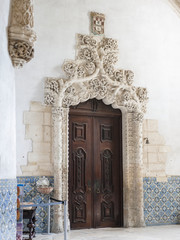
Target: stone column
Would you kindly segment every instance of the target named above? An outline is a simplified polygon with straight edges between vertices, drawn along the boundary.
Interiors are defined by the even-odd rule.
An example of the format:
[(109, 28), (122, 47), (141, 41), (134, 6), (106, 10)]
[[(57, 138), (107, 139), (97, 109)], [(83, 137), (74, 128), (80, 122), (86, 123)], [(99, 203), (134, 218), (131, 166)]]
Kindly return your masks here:
[[(52, 153), (52, 157), (54, 161), (54, 196), (56, 199), (63, 200), (67, 200), (68, 190), (68, 117), (69, 109), (65, 108), (57, 107), (53, 107), (52, 110), (53, 128), (53, 132)], [(52, 231), (56, 233), (61, 232), (64, 230), (63, 222), (64, 216), (63, 207), (64, 206), (61, 205), (54, 207), (54, 216), (53, 227)]]
[(134, 138), (135, 136), (134, 142), (135, 140), (134, 145), (135, 165), (135, 172), (134, 170), (135, 176), (136, 187), (135, 190), (135, 206), (134, 206), (136, 211), (135, 226), (137, 227), (141, 227), (145, 226), (144, 217), (144, 205), (143, 186), (143, 145), (142, 126), (142, 120), (141, 115), (135, 114), (133, 121), (134, 127)]
[(137, 119), (137, 114), (129, 113), (127, 115), (127, 165), (128, 165), (127, 169), (128, 173), (127, 181), (126, 186), (124, 186), (126, 190), (124, 198), (124, 202), (125, 206), (124, 210), (125, 212), (126, 218), (124, 223), (125, 227), (139, 227), (144, 226), (144, 216), (143, 193), (143, 172), (142, 149), (142, 124), (141, 119)]

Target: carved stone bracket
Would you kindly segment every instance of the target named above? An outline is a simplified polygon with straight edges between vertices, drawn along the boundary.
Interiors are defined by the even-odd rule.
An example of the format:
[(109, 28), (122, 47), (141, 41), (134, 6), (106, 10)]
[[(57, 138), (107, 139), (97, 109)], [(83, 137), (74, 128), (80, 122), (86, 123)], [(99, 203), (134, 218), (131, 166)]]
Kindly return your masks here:
[[(55, 189), (56, 197), (61, 199), (68, 198), (68, 142), (69, 134), (68, 125), (69, 107), (94, 98), (101, 100), (107, 105), (111, 104), (113, 108), (121, 109), (123, 116), (123, 185), (124, 199), (123, 203), (124, 213), (124, 226), (129, 227), (144, 226), (143, 203), (143, 177), (142, 170), (143, 166), (142, 157), (142, 122), (144, 114), (146, 111), (146, 104), (148, 100), (146, 88), (137, 87), (133, 86), (133, 80), (134, 74), (131, 70), (115, 69), (115, 64), (118, 58), (118, 45), (116, 40), (98, 35), (94, 36), (77, 34), (77, 52), (75, 60), (68, 60), (64, 62), (63, 69), (67, 77), (66, 79), (58, 78), (48, 78), (45, 83), (45, 89), (44, 100), (46, 104), (54, 106), (52, 111), (53, 123), (53, 139), (52, 150), (54, 163)], [(63, 210), (59, 207), (54, 218), (54, 226), (53, 230), (56, 232), (63, 230)]]
[(34, 23), (33, 22), (33, 0), (13, 0), (12, 2), (11, 15), (10, 25), (8, 29), (9, 47), (9, 53), (14, 67), (17, 68), (23, 67), (23, 65), (31, 60), (34, 56), (34, 43), (36, 39), (36, 35), (34, 31), (33, 30)]

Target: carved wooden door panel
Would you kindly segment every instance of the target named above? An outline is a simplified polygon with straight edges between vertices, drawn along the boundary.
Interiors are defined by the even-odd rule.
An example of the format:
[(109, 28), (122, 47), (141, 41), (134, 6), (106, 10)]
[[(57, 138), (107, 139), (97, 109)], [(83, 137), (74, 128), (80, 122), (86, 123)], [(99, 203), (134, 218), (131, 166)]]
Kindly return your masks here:
[(70, 113), (69, 130), (70, 135), (69, 137), (70, 141), (69, 154), (69, 210), (71, 226), (71, 229), (90, 228), (95, 227), (117, 227), (122, 226), (122, 187), (121, 142), (121, 114), (109, 106), (105, 106), (102, 102), (92, 100), (87, 102), (87, 104), (81, 104), (79, 108), (71, 109)]
[(120, 160), (119, 162), (120, 156), (119, 152), (120, 144), (119, 131), (120, 133), (119, 124), (119, 117), (95, 117), (94, 120), (94, 136), (96, 136), (94, 139), (94, 200), (94, 227), (115, 227), (120, 226)]
[(70, 131), (69, 129), (70, 135), (70, 157), (69, 180), (69, 201), (71, 228), (75, 229), (80, 228), (90, 228), (92, 225), (92, 202), (91, 185), (92, 167), (91, 169), (92, 152), (91, 148), (92, 136), (91, 132), (92, 126), (92, 122), (91, 118), (87, 117), (72, 116), (70, 119)]

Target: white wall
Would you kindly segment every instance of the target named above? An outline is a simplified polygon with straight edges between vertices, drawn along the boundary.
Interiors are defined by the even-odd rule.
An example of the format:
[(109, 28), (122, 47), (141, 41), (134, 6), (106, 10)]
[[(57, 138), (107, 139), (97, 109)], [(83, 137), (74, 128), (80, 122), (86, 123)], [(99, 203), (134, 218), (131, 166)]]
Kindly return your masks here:
[(1, 11), (0, 18), (0, 179), (9, 178), (16, 178), (16, 162), (15, 129), (16, 131), (15, 124), (15, 83), (14, 70), (12, 66), (11, 61), (9, 57), (8, 50), (7, 34), (8, 20), (10, 4), (10, 0), (0, 0)]
[(35, 47), (35, 58), (22, 69), (16, 71), (17, 109), (17, 149), (18, 175), (22, 174), (18, 165), (26, 164), (27, 152), (31, 150), (31, 141), (24, 140), (25, 132), (25, 127), (23, 124), (23, 111), (29, 110), (30, 101), (43, 101), (43, 82), (46, 77), (51, 77), (64, 76), (61, 67), (64, 59), (74, 59), (75, 53), (75, 33), (89, 34), (89, 12), (94, 11), (104, 13), (106, 17), (105, 36), (118, 39), (120, 52), (118, 67), (134, 70), (135, 76), (135, 86), (147, 87), (149, 94), (149, 101), (147, 113), (145, 117), (159, 120), (159, 130), (166, 140), (166, 144), (172, 146), (172, 153), (168, 156), (167, 173), (171, 175), (180, 175), (180, 129), (179, 125), (180, 117), (180, 110), (179, 106), (180, 98), (179, 90), (180, 84), (179, 58), (180, 54), (180, 19), (169, 5), (167, 0), (98, 0), (39, 0), (34, 2), (35, 18), (35, 28), (38, 38)]

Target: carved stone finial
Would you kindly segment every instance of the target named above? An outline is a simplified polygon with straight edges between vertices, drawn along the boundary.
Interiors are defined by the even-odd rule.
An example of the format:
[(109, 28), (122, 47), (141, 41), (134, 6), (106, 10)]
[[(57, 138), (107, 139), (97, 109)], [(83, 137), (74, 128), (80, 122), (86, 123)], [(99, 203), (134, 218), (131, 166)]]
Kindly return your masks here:
[(93, 12), (91, 12), (91, 32), (95, 35), (103, 35), (104, 33), (105, 16), (104, 14)]
[(33, 19), (33, 0), (13, 0), (12, 3), (11, 14), (11, 18), (10, 25), (8, 29), (9, 47), (9, 53), (12, 60), (13, 66), (17, 68), (23, 67), (23, 65), (31, 60), (34, 56), (34, 43), (36, 39), (36, 35), (33, 29), (34, 24)]

